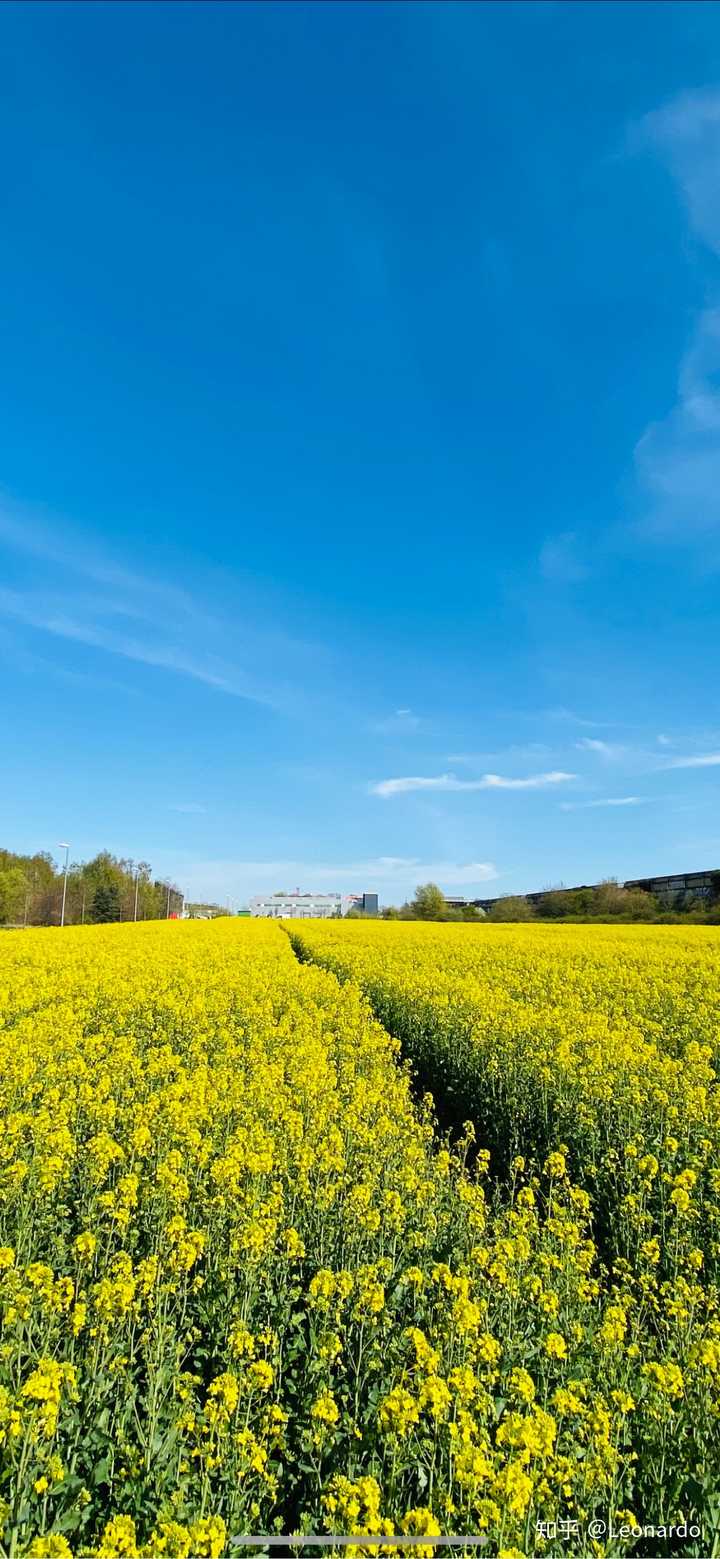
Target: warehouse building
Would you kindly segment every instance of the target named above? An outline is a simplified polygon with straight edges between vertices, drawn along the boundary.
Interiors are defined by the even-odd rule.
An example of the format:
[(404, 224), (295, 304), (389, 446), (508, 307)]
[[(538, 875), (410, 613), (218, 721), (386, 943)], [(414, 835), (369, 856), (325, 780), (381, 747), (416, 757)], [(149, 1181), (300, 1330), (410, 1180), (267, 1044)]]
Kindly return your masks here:
[[(625, 888), (641, 890), (664, 901), (668, 907), (678, 904), (688, 905), (694, 900), (709, 901), (720, 897), (720, 870), (712, 869), (699, 872), (661, 875), (639, 879), (629, 879), (619, 885)], [(446, 901), (454, 907), (470, 904), (486, 913), (499, 901), (499, 897), (466, 899), (450, 898)], [(536, 906), (552, 889), (543, 889), (522, 894), (529, 904)], [(560, 891), (573, 892), (597, 888), (601, 884), (586, 884), (567, 886), (563, 884)]]
[(641, 879), (627, 880), (623, 886), (629, 889), (640, 889), (664, 900), (673, 901), (680, 898), (684, 901), (695, 898), (707, 900), (716, 897), (720, 891), (720, 871), (709, 871), (672, 875), (658, 876)]

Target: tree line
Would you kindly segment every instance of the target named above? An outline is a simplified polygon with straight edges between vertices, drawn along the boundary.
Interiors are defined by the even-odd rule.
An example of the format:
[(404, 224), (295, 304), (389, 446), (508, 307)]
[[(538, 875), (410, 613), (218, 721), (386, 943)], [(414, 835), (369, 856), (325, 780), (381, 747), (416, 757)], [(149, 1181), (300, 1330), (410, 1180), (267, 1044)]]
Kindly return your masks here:
[(720, 924), (720, 872), (712, 874), (710, 893), (707, 898), (694, 897), (681, 892), (671, 898), (652, 894), (640, 888), (627, 888), (612, 877), (594, 886), (571, 889), (560, 887), (548, 889), (533, 900), (520, 896), (509, 895), (496, 901), (488, 913), (488, 919), (500, 921), (544, 920), (549, 921), (607, 921)]
[[(153, 878), (150, 863), (117, 857), (102, 850), (91, 861), (71, 863), (68, 870), (65, 900), (65, 924), (104, 923), (132, 920), (159, 919), (182, 912), (183, 896), (177, 886)], [(0, 848), (0, 926), (56, 926), (61, 922), (65, 867), (56, 864), (49, 853), (41, 852), (27, 856)]]
[[(638, 888), (627, 888), (614, 879), (608, 879), (597, 885), (575, 889), (549, 888), (533, 901), (522, 895), (508, 895), (498, 898), (486, 912), (474, 905), (450, 906), (438, 885), (431, 883), (418, 886), (413, 899), (400, 906), (385, 906), (381, 912), (382, 918), (407, 920), (519, 922), (537, 920), (612, 921), (720, 924), (720, 872), (713, 873), (710, 895), (707, 899), (689, 898), (682, 893), (670, 902)], [(367, 918), (362, 911), (352, 910), (346, 918)]]
[[(387, 919), (445, 921), (453, 922), (470, 921), (479, 921), (485, 918), (483, 911), (472, 904), (467, 904), (460, 907), (449, 905), (441, 889), (434, 882), (418, 886), (413, 899), (399, 906), (384, 906), (380, 912), (380, 918)], [(377, 918), (360, 909), (352, 909), (347, 914), (346, 919), (369, 918)]]

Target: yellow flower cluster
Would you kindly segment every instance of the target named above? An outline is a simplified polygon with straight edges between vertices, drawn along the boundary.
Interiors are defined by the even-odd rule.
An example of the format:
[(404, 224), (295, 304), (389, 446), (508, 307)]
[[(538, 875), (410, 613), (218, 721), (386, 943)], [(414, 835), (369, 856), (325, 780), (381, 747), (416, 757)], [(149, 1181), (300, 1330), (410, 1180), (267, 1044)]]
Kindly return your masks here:
[(633, 1260), (644, 1243), (665, 1269), (667, 1256), (720, 1274), (720, 1099), (716, 1071), (720, 1034), (720, 932), (710, 928), (575, 926), (462, 926), (354, 922), (306, 925), (295, 939), (319, 963), (359, 982), (390, 1033), (398, 1037), (447, 1123), (469, 1116), (496, 1172), (508, 1173), (516, 1156), (547, 1162), (547, 1171), (561, 1178), (569, 1166), (603, 1207), (605, 1252)]
[[(557, 939), (551, 950), (494, 936), (487, 958), (475, 928), (323, 926), (302, 930), (306, 951), (338, 971), (298, 961), (283, 930), (265, 922), (216, 921), (8, 933), (0, 945), (0, 1552), (40, 1559), (222, 1556), (233, 1534), (324, 1530), (362, 1536), (485, 1532), (490, 1553), (534, 1551), (537, 1523), (645, 1507), (690, 1520), (712, 1494), (720, 1418), (720, 1313), (712, 1280), (711, 1156), (714, 1078), (708, 1048), (713, 996), (705, 948), (670, 941), (642, 1003), (642, 950), (631, 948), (613, 993), (612, 947)], [(484, 1075), (493, 1108), (511, 1118), (514, 1078), (523, 1132), (509, 1131), (506, 1181), (495, 1191), (470, 1130), (450, 1145), (434, 1134), (430, 1102), (418, 1106), (400, 1039), (423, 1077), (457, 1081), (464, 1078), (482, 1149), (488, 1137), (474, 1091)], [(660, 1126), (650, 1134), (651, 1105), (624, 1082), (609, 1039), (610, 1094), (598, 1091), (602, 1043), (574, 1033), (601, 1013), (611, 1036), (629, 1026), (657, 1056), (677, 1062), (675, 1090), (661, 1107), (652, 1068), (647, 1086)], [(689, 1123), (673, 1112), (684, 1086), (696, 1112)], [(601, 1170), (611, 1191), (605, 1208), (590, 1193)], [(525, 1010), (510, 1074), (512, 1013)], [(402, 1025), (415, 1000), (417, 1050)], [(641, 1244), (618, 1243), (624, 1219)], [(618, 1124), (609, 1128), (611, 1090), (617, 1089)], [(547, 1076), (531, 1110), (542, 1055)]]
[[(671, 1423), (674, 1459), (690, 1471), (695, 1455), (707, 1467), (719, 1453), (717, 1409), (705, 1392), (710, 1379), (717, 1382), (720, 1261), (720, 1090), (716, 1071), (720, 1037), (720, 933), (710, 928), (462, 925), (347, 922), (286, 927), (298, 954), (360, 986), (388, 1031), (398, 1039), (421, 1087), (431, 1092), (442, 1126), (461, 1132), (469, 1117), (478, 1166), (491, 1166), (504, 1196), (518, 1208), (543, 1207), (543, 1192), (537, 1177), (548, 1177), (555, 1195), (585, 1196), (586, 1254), (570, 1240), (577, 1296), (603, 1307), (597, 1344), (614, 1363), (612, 1379), (595, 1363), (584, 1384), (607, 1382), (614, 1407), (623, 1413), (637, 1466), (627, 1504), (658, 1506), (649, 1466)], [(533, 1303), (548, 1319), (541, 1351), (558, 1365), (570, 1363), (574, 1338), (558, 1321), (559, 1267), (551, 1282), (537, 1268), (529, 1280)], [(586, 1398), (574, 1385), (561, 1399), (586, 1412)], [(498, 1252), (485, 1265), (494, 1279), (503, 1264)], [(688, 1410), (690, 1401), (703, 1401), (702, 1418), (694, 1421)], [(536, 1383), (527, 1375), (525, 1402), (533, 1401)]]

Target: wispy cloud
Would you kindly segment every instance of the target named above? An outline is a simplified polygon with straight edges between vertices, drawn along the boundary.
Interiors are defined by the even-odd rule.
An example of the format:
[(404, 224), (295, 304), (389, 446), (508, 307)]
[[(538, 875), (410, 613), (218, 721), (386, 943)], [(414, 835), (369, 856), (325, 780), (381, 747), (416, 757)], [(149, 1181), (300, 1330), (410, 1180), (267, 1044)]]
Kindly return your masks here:
[(56, 681), (64, 685), (86, 689), (98, 689), (106, 693), (117, 693), (134, 699), (140, 696), (140, 690), (131, 684), (88, 670), (73, 669), (59, 664), (56, 659), (41, 655), (18, 643), (12, 632), (6, 627), (0, 625), (0, 649), (7, 663), (12, 661), (17, 671), (32, 677), (40, 676), (45, 681)]
[(244, 599), (240, 622), (223, 616), (204, 599), (201, 585), (192, 592), (160, 575), (142, 574), (102, 554), (94, 538), (73, 531), (69, 525), (0, 497), (0, 557), (5, 553), (5, 578), (17, 576), (0, 590), (0, 617), (47, 635), (193, 680), (232, 697), (275, 708), (296, 706), (300, 688), (289, 686), (284, 668), (315, 659), (323, 652), (260, 623), (260, 614)]
[(179, 803), (171, 804), (169, 810), (179, 814), (188, 815), (205, 815), (207, 810), (205, 806), (197, 803), (190, 802), (188, 803)]
[(617, 744), (613, 744), (597, 738), (582, 737), (575, 742), (576, 749), (596, 754), (607, 760), (613, 760), (623, 755), (626, 749)]
[(454, 792), (504, 790), (525, 790), (536, 789), (568, 782), (577, 778), (574, 774), (561, 771), (552, 771), (547, 773), (520, 778), (507, 777), (489, 773), (477, 779), (461, 779), (450, 773), (437, 776), (412, 776), (392, 778), (373, 783), (370, 787), (370, 793), (386, 798), (396, 795), (418, 791), (435, 791)]
[[(711, 305), (702, 312), (680, 365), (677, 402), (666, 417), (650, 425), (640, 439), (635, 450), (637, 477), (646, 501), (646, 513), (639, 529), (659, 540), (690, 543), (718, 531), (720, 519), (720, 307)], [(663, 159), (675, 179), (693, 233), (716, 254), (720, 254), (720, 89), (684, 92), (662, 108), (646, 116), (640, 127), (641, 138)]]
[(581, 802), (566, 802), (560, 803), (560, 809), (564, 811), (571, 811), (598, 808), (635, 806), (645, 803), (648, 798), (637, 796), (604, 798)]
[(92, 535), (75, 530), (64, 520), (50, 514), (40, 506), (18, 503), (0, 493), (0, 542), (12, 552), (25, 554), (42, 564), (54, 565), (70, 577), (77, 575), (112, 590), (120, 598), (123, 593), (134, 603), (134, 614), (144, 615), (141, 604), (149, 597), (185, 616), (191, 615), (199, 619), (203, 614), (198, 603), (189, 592), (163, 578), (154, 578), (131, 569), (102, 553)]
[(647, 114), (641, 123), (640, 135), (655, 146), (664, 158), (678, 184), (692, 229), (711, 248), (720, 250), (720, 191), (718, 185), (718, 150), (720, 146), (720, 88), (687, 90), (679, 94), (662, 107)]
[(76, 615), (78, 603), (69, 609), (66, 598), (44, 597), (40, 591), (30, 594), (0, 588), (0, 614), (52, 635), (92, 647), (122, 658), (189, 677), (230, 695), (271, 705), (272, 699), (257, 688), (236, 668), (229, 667), (216, 657), (195, 655), (155, 631), (154, 639), (127, 632), (107, 622), (111, 616), (117, 620), (124, 615), (116, 602), (94, 601), (83, 618)]
[(720, 766), (720, 752), (685, 756), (676, 758), (662, 765), (663, 769), (688, 769)]
[(720, 367), (720, 308), (706, 310), (699, 320), (695, 334), (680, 366), (677, 403), (666, 418), (650, 425), (636, 445), (635, 460), (639, 482), (650, 503), (639, 529), (659, 541), (690, 542), (713, 534), (720, 526), (720, 393), (716, 388)]

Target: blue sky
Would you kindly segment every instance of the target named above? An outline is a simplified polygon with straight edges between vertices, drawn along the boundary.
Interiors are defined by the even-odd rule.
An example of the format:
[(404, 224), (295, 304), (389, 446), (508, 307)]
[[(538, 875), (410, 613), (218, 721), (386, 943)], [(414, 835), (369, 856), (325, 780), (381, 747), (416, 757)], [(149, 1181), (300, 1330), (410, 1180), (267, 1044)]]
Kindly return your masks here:
[(2, 657), (2, 843), (86, 857), (102, 846), (150, 861), (192, 894), (242, 900), (255, 890), (300, 886), (372, 890), (395, 902), (430, 876), (448, 890), (502, 891), (720, 865), (720, 633), (720, 11), (708, 5), (57, 4), (1, 7), (0, 466), (0, 653)]

